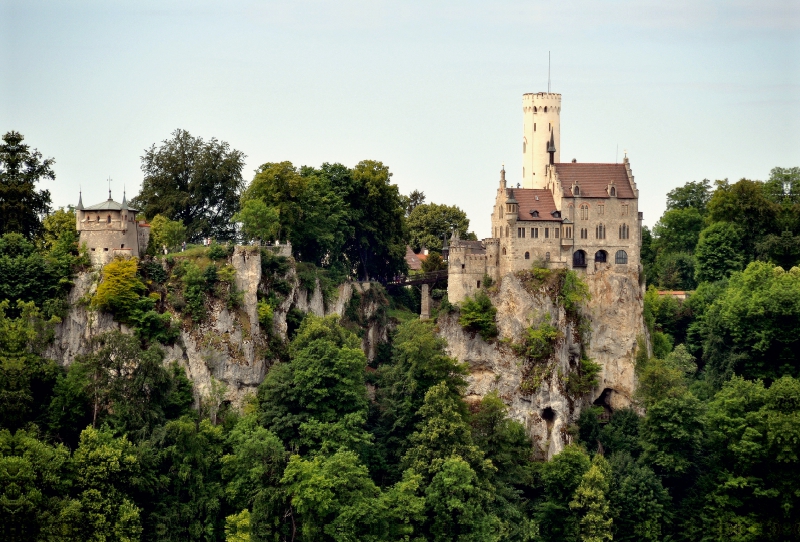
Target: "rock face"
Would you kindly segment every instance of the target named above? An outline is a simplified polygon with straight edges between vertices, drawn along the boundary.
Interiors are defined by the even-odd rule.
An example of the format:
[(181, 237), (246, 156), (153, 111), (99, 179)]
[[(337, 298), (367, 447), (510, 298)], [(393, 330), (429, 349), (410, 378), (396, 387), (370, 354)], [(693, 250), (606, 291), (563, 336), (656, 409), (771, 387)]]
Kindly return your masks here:
[[(519, 278), (513, 274), (506, 275), (490, 297), (497, 310), (498, 341), (487, 343), (478, 335), (464, 331), (458, 322), (458, 313), (439, 317), (439, 334), (448, 341), (448, 353), (469, 366), (467, 401), (476, 401), (495, 389), (509, 407), (511, 416), (525, 426), (544, 458), (550, 459), (574, 438), (572, 427), (582, 408), (593, 402), (609, 411), (630, 405), (635, 387), (634, 367), (637, 337), (646, 334), (642, 315), (643, 299), (637, 273), (620, 273), (601, 268), (596, 274), (582, 276), (591, 294), (591, 300), (584, 305), (582, 313), (591, 325), (590, 341), (584, 341), (585, 355), (602, 366), (595, 389), (586, 397), (572, 397), (567, 393), (565, 383), (567, 375), (574, 373), (580, 362), (581, 349), (580, 334), (575, 322), (568, 318), (564, 310), (543, 292), (529, 292)], [(517, 355), (509, 343), (522, 341), (528, 327), (537, 326), (547, 319), (561, 332), (562, 338), (555, 343), (555, 352), (534, 387), (530, 390), (530, 362)]]
[[(258, 323), (258, 292), (264, 290), (260, 252), (249, 247), (237, 247), (229, 262), (236, 271), (235, 283), (237, 290), (244, 293), (240, 307), (229, 310), (221, 300), (212, 299), (207, 306), (208, 317), (199, 324), (174, 313), (174, 318), (182, 321), (180, 337), (172, 346), (165, 347), (165, 363), (176, 361), (185, 368), (195, 387), (197, 398), (209, 396), (212, 390), (212, 377), (226, 385), (224, 400), (238, 406), (246, 396), (254, 393), (275, 360), (269, 349), (268, 337)], [(292, 289), (274, 311), (273, 332), (285, 340), (287, 331), (286, 315), (292, 307), (319, 316), (344, 315), (355, 292), (360, 294), (359, 317), (367, 323), (362, 342), (365, 353), (372, 359), (380, 342), (386, 341), (388, 330), (380, 319), (374, 318), (382, 308), (380, 302), (366, 294), (374, 287), (368, 283), (343, 283), (326, 306), (319, 282), (311, 293), (302, 287), (292, 265), (285, 277)], [(78, 275), (68, 298), (71, 310), (55, 330), (55, 338), (44, 355), (67, 366), (79, 355), (89, 353), (92, 338), (115, 329), (130, 334), (129, 328), (114, 321), (112, 315), (91, 309), (88, 304), (101, 278), (96, 271)]]

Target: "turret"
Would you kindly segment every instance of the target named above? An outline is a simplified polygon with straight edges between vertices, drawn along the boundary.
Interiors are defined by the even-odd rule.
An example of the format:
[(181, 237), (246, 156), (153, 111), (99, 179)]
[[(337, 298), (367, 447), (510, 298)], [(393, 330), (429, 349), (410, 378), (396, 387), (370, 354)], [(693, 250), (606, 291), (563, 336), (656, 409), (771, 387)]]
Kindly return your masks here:
[(79, 231), (81, 230), (81, 222), (84, 217), (84, 207), (82, 201), (82, 191), (79, 191), (79, 201), (76, 207), (75, 216), (76, 214), (76, 230)]
[(121, 219), (122, 231), (126, 231), (128, 227), (128, 205), (126, 197), (126, 193), (124, 189), (123, 193), (123, 197), (121, 205)]
[(511, 225), (515, 224), (517, 220), (518, 216), (518, 201), (514, 198), (513, 189), (508, 190), (508, 196), (505, 202), (505, 214), (507, 222)]
[(561, 95), (556, 93), (545, 93), (531, 93), (523, 95), (523, 117), (524, 121), (523, 138), (523, 188), (546, 188), (546, 169), (549, 164), (560, 162), (560, 127)]

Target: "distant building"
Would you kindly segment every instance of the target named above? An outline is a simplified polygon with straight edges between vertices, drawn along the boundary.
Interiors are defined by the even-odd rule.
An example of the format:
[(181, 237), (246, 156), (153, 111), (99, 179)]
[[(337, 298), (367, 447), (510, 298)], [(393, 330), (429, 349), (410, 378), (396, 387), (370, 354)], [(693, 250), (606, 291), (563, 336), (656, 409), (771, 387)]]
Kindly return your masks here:
[(626, 155), (621, 164), (559, 162), (561, 94), (538, 93), (523, 95), (523, 111), (524, 115), (522, 187), (508, 187), (505, 169), (501, 170), (494, 208), (491, 216), (492, 236), (480, 242), (467, 242), (455, 238), (450, 242), (448, 258), (448, 296), (451, 302), (457, 302), (479, 290), (484, 275), (496, 280), (508, 273), (531, 268), (535, 260), (550, 267), (573, 268), (592, 275), (599, 266), (628, 271), (629, 266), (639, 267), (642, 217), (638, 210), (638, 190)]
[(135, 217), (137, 210), (128, 206), (127, 200), (124, 193), (122, 203), (113, 200), (109, 190), (109, 197), (107, 201), (84, 208), (81, 193), (76, 210), (76, 227), (79, 233), (81, 244), (86, 244), (93, 266), (103, 266), (116, 256), (131, 257), (140, 257), (145, 253), (149, 239), (150, 231), (150, 226), (144, 222), (137, 222)]

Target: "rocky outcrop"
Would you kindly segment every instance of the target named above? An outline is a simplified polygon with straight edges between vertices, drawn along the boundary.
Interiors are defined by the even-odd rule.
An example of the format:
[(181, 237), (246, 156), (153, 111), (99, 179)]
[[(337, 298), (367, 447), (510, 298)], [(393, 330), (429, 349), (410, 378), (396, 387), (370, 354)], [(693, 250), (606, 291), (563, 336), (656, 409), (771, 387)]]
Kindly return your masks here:
[[(465, 332), (458, 323), (458, 313), (440, 316), (438, 323), (440, 335), (448, 341), (448, 353), (469, 366), (467, 401), (476, 401), (495, 389), (509, 407), (510, 415), (526, 427), (543, 457), (551, 458), (573, 439), (574, 425), (582, 407), (594, 403), (609, 410), (621, 408), (630, 405), (635, 387), (634, 365), (637, 337), (645, 333), (642, 315), (643, 301), (637, 273), (612, 272), (610, 268), (601, 268), (593, 275), (582, 275), (591, 293), (591, 300), (584, 304), (582, 314), (591, 326), (590, 339), (582, 341), (575, 319), (568, 318), (564, 309), (542, 291), (528, 291), (520, 279), (512, 274), (505, 276), (490, 295), (497, 310), (498, 340), (489, 344), (476, 334)], [(537, 367), (539, 378), (531, 379), (530, 362), (515, 353), (512, 343), (521, 343), (528, 327), (537, 326), (549, 319), (550, 324), (561, 330), (562, 338), (556, 342), (555, 351), (549, 362)], [(585, 349), (585, 355), (602, 366), (597, 385), (587, 397), (572, 397), (566, 392), (566, 376), (575, 372), (580, 362), (581, 346)], [(528, 389), (533, 379), (536, 388)]]
[[(221, 300), (209, 299), (206, 319), (198, 324), (176, 313), (173, 318), (180, 321), (181, 333), (175, 344), (165, 347), (165, 363), (176, 361), (185, 368), (194, 385), (197, 398), (212, 395), (212, 378), (225, 384), (224, 400), (239, 405), (248, 394), (254, 393), (275, 360), (267, 335), (258, 323), (258, 292), (264, 290), (260, 252), (250, 247), (237, 247), (229, 261), (236, 271), (235, 286), (243, 295), (239, 307), (229, 310)], [(359, 316), (366, 324), (362, 340), (365, 353), (372, 359), (380, 342), (386, 340), (388, 332), (384, 321), (376, 317), (382, 309), (380, 302), (365, 295), (374, 287), (368, 283), (343, 283), (326, 303), (319, 282), (311, 293), (301, 286), (292, 266), (284, 278), (292, 288), (274, 311), (273, 332), (286, 341), (287, 328), (286, 315), (292, 307), (319, 316), (344, 315), (355, 292), (360, 294)], [(112, 315), (91, 309), (89, 302), (101, 279), (97, 271), (78, 274), (68, 298), (70, 309), (67, 315), (55, 330), (55, 338), (44, 355), (67, 366), (78, 356), (89, 352), (92, 339), (105, 332), (115, 330), (131, 333), (130, 329), (114, 321)]]

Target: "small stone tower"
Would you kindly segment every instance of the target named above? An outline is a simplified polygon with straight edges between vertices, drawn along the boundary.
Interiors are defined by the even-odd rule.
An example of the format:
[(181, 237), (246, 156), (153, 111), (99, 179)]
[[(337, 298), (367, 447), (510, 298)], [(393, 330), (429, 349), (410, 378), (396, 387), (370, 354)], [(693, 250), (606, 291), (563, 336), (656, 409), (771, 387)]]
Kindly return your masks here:
[(149, 225), (135, 220), (136, 209), (129, 207), (125, 194), (121, 203), (114, 201), (109, 190), (109, 197), (107, 201), (88, 207), (84, 207), (81, 193), (76, 210), (76, 228), (79, 233), (81, 243), (87, 246), (92, 263), (97, 266), (103, 266), (116, 256), (129, 257), (141, 257), (146, 250), (149, 239)]
[(539, 93), (527, 93), (523, 95), (523, 116), (524, 120), (523, 141), (523, 188), (546, 188), (546, 168), (548, 164), (560, 162), (560, 126), (561, 94), (541, 92)]

